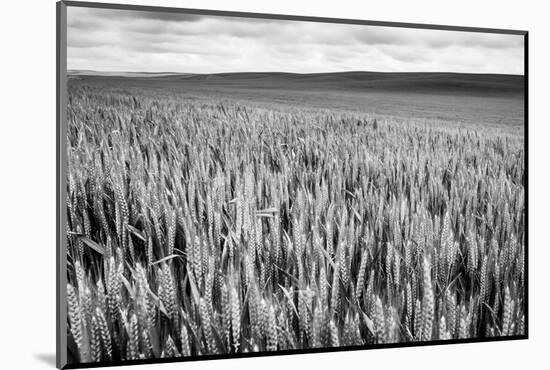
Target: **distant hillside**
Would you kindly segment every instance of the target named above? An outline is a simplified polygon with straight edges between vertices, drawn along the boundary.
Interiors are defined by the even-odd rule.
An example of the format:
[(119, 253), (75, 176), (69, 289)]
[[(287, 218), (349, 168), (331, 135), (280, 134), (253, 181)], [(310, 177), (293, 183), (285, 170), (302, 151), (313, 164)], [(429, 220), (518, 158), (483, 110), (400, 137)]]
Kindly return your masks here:
[(68, 75), (83, 78), (143, 78), (160, 80), (171, 85), (184, 81), (186, 86), (193, 85), (211, 87), (217, 86), (227, 88), (267, 89), (310, 90), (353, 90), (422, 93), (482, 95), (523, 95), (524, 89), (524, 77), (517, 75), (444, 73), (395, 73), (373, 72), (354, 72), (322, 73), (303, 74), (276, 72), (255, 72), (233, 73), (201, 74), (172, 73), (168, 72), (158, 73), (116, 72), (71, 71)]
[(119, 72), (115, 71), (111, 72), (100, 71), (86, 70), (68, 70), (67, 73), (69, 77), (97, 77), (101, 78), (114, 77), (143, 78), (151, 78), (180, 77), (192, 74), (188, 74), (169, 72)]
[(200, 81), (205, 84), (215, 84), (239, 87), (258, 88), (264, 87), (292, 89), (305, 89), (318, 88), (391, 91), (410, 92), (444, 92), (478, 94), (523, 93), (524, 85), (524, 76), (510, 75), (478, 74), (439, 73), (390, 73), (368, 72), (342, 72), (340, 73), (298, 74), (284, 73), (227, 73), (207, 75), (194, 75), (185, 77), (187, 83), (191, 80)]

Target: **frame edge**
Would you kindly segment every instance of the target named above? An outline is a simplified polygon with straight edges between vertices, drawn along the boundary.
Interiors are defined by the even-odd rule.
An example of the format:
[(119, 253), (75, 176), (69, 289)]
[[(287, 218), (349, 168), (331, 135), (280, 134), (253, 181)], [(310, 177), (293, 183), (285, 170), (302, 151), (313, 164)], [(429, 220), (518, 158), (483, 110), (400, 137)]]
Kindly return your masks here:
[(65, 232), (66, 217), (62, 204), (66, 199), (66, 182), (66, 150), (62, 149), (66, 147), (66, 112), (67, 96), (66, 71), (67, 37), (67, 4), (60, 0), (56, 5), (56, 206), (56, 306), (56, 368), (63, 369), (67, 364), (66, 304), (62, 304), (66, 301), (66, 237)]

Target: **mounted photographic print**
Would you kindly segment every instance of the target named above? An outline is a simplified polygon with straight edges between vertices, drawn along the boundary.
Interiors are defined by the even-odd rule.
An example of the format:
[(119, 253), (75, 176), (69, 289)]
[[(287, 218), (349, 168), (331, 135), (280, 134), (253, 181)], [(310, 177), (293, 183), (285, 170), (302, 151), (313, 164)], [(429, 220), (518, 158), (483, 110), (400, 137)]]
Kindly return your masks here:
[(277, 15), (73, 2), (58, 2), (58, 283), (58, 368), (69, 368), (286, 354), (527, 338), (527, 31), (518, 31)]

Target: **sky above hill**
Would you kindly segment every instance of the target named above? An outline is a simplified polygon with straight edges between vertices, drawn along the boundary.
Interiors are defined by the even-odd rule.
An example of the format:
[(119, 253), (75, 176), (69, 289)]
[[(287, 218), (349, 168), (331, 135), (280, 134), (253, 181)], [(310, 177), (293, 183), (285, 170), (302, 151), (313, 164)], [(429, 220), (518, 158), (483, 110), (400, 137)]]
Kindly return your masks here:
[(523, 36), (511, 35), (341, 24), (202, 15), (179, 14), (173, 13), (68, 7), (67, 12), (67, 68), (103, 71), (170, 72), (201, 73), (277, 71), (303, 73), (353, 71), (406, 72), (450, 72), (524, 74)]

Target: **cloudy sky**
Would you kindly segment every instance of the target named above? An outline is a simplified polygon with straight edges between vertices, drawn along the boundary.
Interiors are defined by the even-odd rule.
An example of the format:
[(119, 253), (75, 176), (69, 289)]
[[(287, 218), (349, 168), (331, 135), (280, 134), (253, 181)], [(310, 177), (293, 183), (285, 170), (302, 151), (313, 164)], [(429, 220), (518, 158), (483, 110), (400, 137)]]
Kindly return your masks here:
[(258, 71), (278, 71), (302, 73), (352, 71), (418, 72), (422, 71), (523, 74), (523, 36), (354, 25), (179, 14), (170, 13), (67, 7), (68, 69), (82, 69), (102, 71), (171, 72), (204, 73)]

